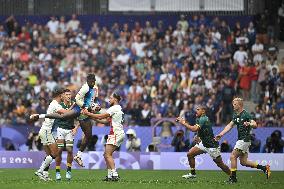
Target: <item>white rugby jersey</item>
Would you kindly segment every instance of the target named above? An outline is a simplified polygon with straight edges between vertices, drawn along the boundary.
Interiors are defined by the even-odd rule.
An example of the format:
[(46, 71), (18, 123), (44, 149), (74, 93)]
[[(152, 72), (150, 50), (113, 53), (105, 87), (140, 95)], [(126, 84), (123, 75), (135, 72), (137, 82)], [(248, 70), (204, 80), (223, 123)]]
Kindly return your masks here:
[[(49, 105), (48, 109), (47, 110), (47, 114), (56, 113), (58, 110), (63, 109), (61, 105), (57, 102), (59, 101), (53, 100)], [(51, 131), (54, 121), (54, 119), (45, 118), (43, 124), (42, 123), (42, 128), (46, 129), (50, 129)]]
[(123, 116), (122, 107), (119, 105), (113, 105), (106, 111), (111, 117), (111, 122), (110, 120), (111, 127), (110, 134), (124, 134), (123, 126), (122, 121), (123, 123)]

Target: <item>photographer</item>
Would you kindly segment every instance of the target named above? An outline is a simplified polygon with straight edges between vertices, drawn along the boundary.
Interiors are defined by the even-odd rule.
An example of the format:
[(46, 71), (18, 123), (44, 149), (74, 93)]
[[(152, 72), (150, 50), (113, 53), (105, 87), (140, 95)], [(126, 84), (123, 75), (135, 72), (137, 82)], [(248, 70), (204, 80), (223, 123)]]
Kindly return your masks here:
[(189, 147), (189, 142), (188, 138), (186, 141), (184, 135), (184, 131), (182, 130), (178, 130), (175, 134), (173, 139), (171, 143), (171, 145), (175, 148), (174, 151), (177, 152), (183, 152), (188, 151)]
[(40, 139), (38, 135), (38, 133), (32, 132), (31, 132), (28, 137), (28, 139), (26, 143), (27, 147), (28, 145), (29, 151), (41, 151), (42, 147), (42, 145)]
[(140, 138), (137, 138), (135, 130), (131, 129), (128, 129), (127, 133), (126, 131), (127, 139), (126, 144), (126, 148), (128, 152), (133, 152), (140, 151), (141, 142)]

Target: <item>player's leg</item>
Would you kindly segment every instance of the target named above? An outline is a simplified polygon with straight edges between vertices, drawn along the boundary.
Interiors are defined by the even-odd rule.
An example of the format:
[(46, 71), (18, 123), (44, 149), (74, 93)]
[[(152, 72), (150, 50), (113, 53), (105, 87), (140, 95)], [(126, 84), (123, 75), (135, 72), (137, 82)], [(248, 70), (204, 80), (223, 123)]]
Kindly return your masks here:
[(58, 151), (58, 155), (55, 160), (56, 162), (56, 180), (61, 180), (60, 167), (62, 160), (62, 153), (64, 146), (64, 139), (62, 139), (63, 135), (63, 133), (60, 133), (59, 128), (57, 131), (58, 137), (57, 141)]
[(243, 166), (254, 168), (255, 168), (262, 170), (266, 175), (268, 180), (268, 177), (269, 179), (271, 173), (270, 168), (270, 166), (268, 165), (264, 166), (252, 161), (249, 161), (248, 158), (248, 153), (242, 153), (244, 154), (240, 155), (239, 160), (240, 158), (240, 164)]
[[(67, 158), (67, 163), (66, 178), (70, 180), (72, 176), (71, 174), (71, 170), (73, 159), (73, 136), (72, 136), (72, 140), (70, 140), (67, 138), (66, 142)], [(70, 131), (70, 135), (72, 135), (72, 134)]]
[(118, 179), (118, 174), (116, 170), (114, 160), (112, 156), (114, 151), (117, 149), (117, 146), (110, 144), (106, 144), (104, 155), (105, 161), (108, 166), (108, 169), (112, 170), (111, 171), (112, 180), (113, 179)]
[(236, 172), (237, 170), (237, 160), (240, 155), (241, 155), (241, 151), (238, 149), (234, 149), (231, 154), (230, 156), (231, 166), (231, 175), (229, 181), (232, 182), (237, 182)]
[(49, 147), (48, 149), (48, 145), (44, 144), (43, 147), (44, 150), (46, 154), (46, 156), (43, 161), (40, 167), (35, 173), (35, 175), (39, 177), (41, 179), (45, 181), (49, 180), (48, 178), (48, 174), (47, 175), (46, 172), (48, 173), (49, 168), (49, 165), (45, 167), (46, 161), (47, 161), (46, 159), (51, 153)]
[(79, 150), (74, 158), (74, 159), (79, 165), (83, 167), (82, 155), (84, 150), (86, 149), (86, 147), (91, 139), (92, 135), (92, 123), (90, 119), (85, 119), (87, 120), (79, 120), (81, 128), (84, 134), (84, 138), (83, 136), (82, 141)]
[(195, 163), (195, 157), (198, 155), (205, 153), (204, 150), (203, 150), (196, 145), (197, 146), (192, 147), (187, 154), (188, 160), (190, 166), (191, 172), (188, 174), (181, 176), (184, 178), (196, 178)]
[(214, 159), (213, 160), (216, 164), (216, 165), (222, 169), (222, 171), (223, 171), (228, 175), (230, 176), (231, 175), (231, 171), (229, 167), (223, 162), (221, 155), (220, 155)]

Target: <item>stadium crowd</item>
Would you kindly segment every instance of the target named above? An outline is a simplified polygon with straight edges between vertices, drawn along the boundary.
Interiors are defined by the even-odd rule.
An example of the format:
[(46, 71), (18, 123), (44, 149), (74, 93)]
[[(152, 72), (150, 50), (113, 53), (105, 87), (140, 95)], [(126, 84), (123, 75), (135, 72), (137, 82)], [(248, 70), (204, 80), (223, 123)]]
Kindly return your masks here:
[(51, 92), (56, 85), (65, 86), (73, 90), (74, 94), (83, 83), (88, 72), (95, 72), (100, 90), (99, 96), (103, 108), (107, 106), (107, 97), (115, 89), (121, 91), (124, 97), (123, 103), (127, 125), (149, 126), (151, 118), (184, 116), (191, 120), (195, 106), (204, 102), (208, 108), (208, 115), (215, 125), (220, 125), (228, 122), (231, 118), (233, 112), (231, 102), (233, 97), (237, 95), (257, 104), (253, 114), (260, 126), (284, 126), (284, 60), (277, 62), (278, 49), (274, 39), (275, 35), (269, 27), (269, 16), (264, 14), (257, 19), (245, 26), (237, 22), (233, 26), (229, 26), (226, 21), (216, 17), (210, 20), (203, 15), (186, 16), (182, 15), (176, 25), (168, 26), (161, 22), (154, 26), (149, 20), (142, 23), (136, 22), (132, 29), (126, 22), (122, 26), (115, 22), (111, 28), (103, 27), (95, 21), (90, 31), (86, 31), (74, 14), (71, 20), (67, 20), (63, 17), (57, 17), (52, 16), (45, 26), (28, 22), (21, 26), (13, 16), (8, 17), (5, 22), (0, 25), (0, 125), (7, 124), (24, 124), (28, 123), (27, 115), (34, 113), (44, 113), (51, 99)]

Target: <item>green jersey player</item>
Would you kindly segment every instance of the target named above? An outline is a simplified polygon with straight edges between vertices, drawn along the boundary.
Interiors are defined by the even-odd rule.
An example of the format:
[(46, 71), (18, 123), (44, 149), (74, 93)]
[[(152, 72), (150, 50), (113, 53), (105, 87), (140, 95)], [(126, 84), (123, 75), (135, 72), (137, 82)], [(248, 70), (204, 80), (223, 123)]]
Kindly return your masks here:
[(229, 179), (229, 182), (233, 183), (237, 182), (236, 172), (237, 168), (237, 161), (238, 157), (240, 160), (240, 164), (243, 166), (260, 169), (261, 170), (266, 174), (268, 180), (271, 174), (270, 170), (270, 166), (268, 165), (264, 166), (248, 160), (248, 156), (249, 148), (251, 144), (251, 137), (250, 135), (252, 128), (257, 128), (257, 124), (252, 118), (250, 114), (243, 107), (243, 100), (240, 98), (235, 98), (233, 101), (233, 105), (234, 111), (233, 120), (226, 126), (222, 132), (215, 137), (216, 140), (220, 140), (223, 135), (224, 135), (232, 129), (235, 124), (237, 126), (238, 136), (238, 141), (237, 141), (233, 151), (232, 152), (230, 157), (231, 165), (231, 171), (232, 173)]

